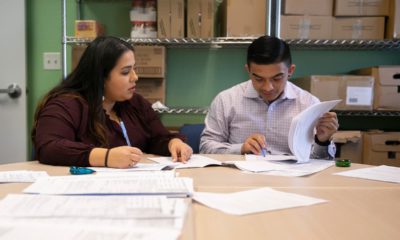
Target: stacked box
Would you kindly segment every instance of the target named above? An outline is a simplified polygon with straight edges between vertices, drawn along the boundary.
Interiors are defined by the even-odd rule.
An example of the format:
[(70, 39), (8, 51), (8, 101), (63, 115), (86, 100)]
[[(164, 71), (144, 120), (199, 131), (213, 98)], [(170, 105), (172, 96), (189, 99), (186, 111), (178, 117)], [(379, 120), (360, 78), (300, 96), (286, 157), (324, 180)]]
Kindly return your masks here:
[(284, 39), (331, 39), (332, 31), (332, 22), (333, 18), (330, 16), (281, 16), (281, 37)]
[(230, 0), (224, 0), (221, 6), (222, 13), (221, 17), (222, 29), (222, 36), (231, 37), (258, 37), (266, 33), (266, 0), (248, 0), (244, 1)]
[(333, 22), (333, 30), (332, 37), (335, 39), (361, 39), (380, 40), (384, 39), (385, 21), (385, 16), (389, 16), (389, 0), (335, 0), (335, 8), (334, 12), (335, 18)]
[(374, 77), (375, 81), (374, 88), (374, 101), (373, 108), (377, 110), (400, 110), (400, 65), (396, 65), (392, 66), (380, 66), (355, 70), (354, 73), (361, 75), (368, 75)]
[(364, 143), (363, 150), (363, 163), (373, 165), (387, 165), (400, 167), (400, 132), (365, 132), (363, 139)]
[(339, 110), (372, 110), (373, 106), (373, 100), (374, 78), (370, 76), (338, 75), (340, 76), (332, 75), (314, 75), (303, 78), (295, 79), (294, 83), (313, 94), (322, 101), (341, 99), (342, 101), (333, 108)]
[(392, 0), (391, 2), (390, 0), (389, 15), (387, 22), (386, 35), (387, 40), (388, 39), (392, 39), (390, 38), (399, 39), (400, 37), (400, 0)]
[(363, 142), (362, 133), (359, 131), (339, 131), (334, 134), (333, 133), (332, 139), (335, 144), (337, 148), (336, 156), (336, 159), (348, 159), (353, 163), (363, 163)]
[(184, 38), (184, 0), (158, 0), (157, 5), (157, 26), (158, 24), (157, 32), (158, 38)]
[(363, 17), (353, 18), (334, 18), (333, 22), (332, 35), (332, 39), (363, 39), (378, 40), (382, 40), (384, 37), (385, 21), (385, 17)]
[(192, 38), (214, 38), (214, 12), (215, 8), (214, 4), (214, 0), (187, 0), (187, 37)]
[(282, 39), (332, 39), (332, 23), (333, 19), (332, 15), (333, 7), (333, 0), (284, 0), (282, 8), (281, 25), (280, 32)]
[(105, 31), (104, 32), (104, 27), (98, 21), (92, 20), (75, 20), (75, 37), (80, 38), (96, 38), (96, 37), (104, 35)]
[(136, 92), (143, 96), (152, 103), (159, 101), (165, 104), (165, 90), (166, 92), (165, 78), (166, 52), (164, 46), (135, 46), (136, 73), (138, 74), (139, 80), (136, 85)]

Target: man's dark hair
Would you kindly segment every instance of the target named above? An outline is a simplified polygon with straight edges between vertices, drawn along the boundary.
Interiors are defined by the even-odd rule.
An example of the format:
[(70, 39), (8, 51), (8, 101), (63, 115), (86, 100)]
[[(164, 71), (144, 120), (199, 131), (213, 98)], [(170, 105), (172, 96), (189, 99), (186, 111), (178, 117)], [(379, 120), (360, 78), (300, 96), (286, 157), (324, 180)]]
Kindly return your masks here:
[(291, 55), (289, 46), (286, 42), (276, 37), (266, 36), (262, 36), (252, 42), (248, 48), (247, 55), (247, 63), (250, 67), (250, 63), (261, 64), (274, 64), (283, 62), (289, 67), (292, 63)]

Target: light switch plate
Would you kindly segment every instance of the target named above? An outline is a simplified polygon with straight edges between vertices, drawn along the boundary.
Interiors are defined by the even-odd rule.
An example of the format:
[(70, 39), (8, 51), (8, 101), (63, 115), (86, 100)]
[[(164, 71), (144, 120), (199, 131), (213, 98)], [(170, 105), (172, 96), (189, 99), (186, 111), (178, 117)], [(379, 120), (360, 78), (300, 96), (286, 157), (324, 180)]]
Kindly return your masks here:
[(43, 55), (43, 69), (48, 70), (60, 70), (61, 68), (61, 57), (59, 52), (44, 52)]

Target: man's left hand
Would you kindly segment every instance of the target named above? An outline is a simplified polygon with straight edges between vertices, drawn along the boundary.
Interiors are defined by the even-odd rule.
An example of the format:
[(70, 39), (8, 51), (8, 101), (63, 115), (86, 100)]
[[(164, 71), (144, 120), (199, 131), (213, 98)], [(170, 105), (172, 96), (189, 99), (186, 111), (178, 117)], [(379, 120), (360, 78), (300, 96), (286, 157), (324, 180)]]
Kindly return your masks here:
[(326, 112), (318, 121), (316, 127), (317, 133), (317, 137), (320, 142), (325, 142), (331, 139), (332, 135), (338, 130), (339, 126), (337, 116), (335, 112)]

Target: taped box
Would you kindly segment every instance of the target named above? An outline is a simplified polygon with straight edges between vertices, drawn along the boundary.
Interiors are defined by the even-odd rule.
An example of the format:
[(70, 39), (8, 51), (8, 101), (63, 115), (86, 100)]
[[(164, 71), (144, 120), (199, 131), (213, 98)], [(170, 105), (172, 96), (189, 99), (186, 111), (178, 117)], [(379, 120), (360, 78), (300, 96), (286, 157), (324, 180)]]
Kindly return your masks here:
[(363, 139), (364, 143), (363, 152), (363, 163), (371, 165), (383, 165), (396, 166), (400, 167), (400, 132), (365, 132)]
[(363, 152), (363, 148), (362, 133), (359, 131), (337, 131), (332, 137), (332, 139), (335, 144), (337, 148), (336, 155), (335, 157), (338, 159), (349, 159), (351, 162), (356, 163), (362, 163), (363, 155), (362, 157)]

